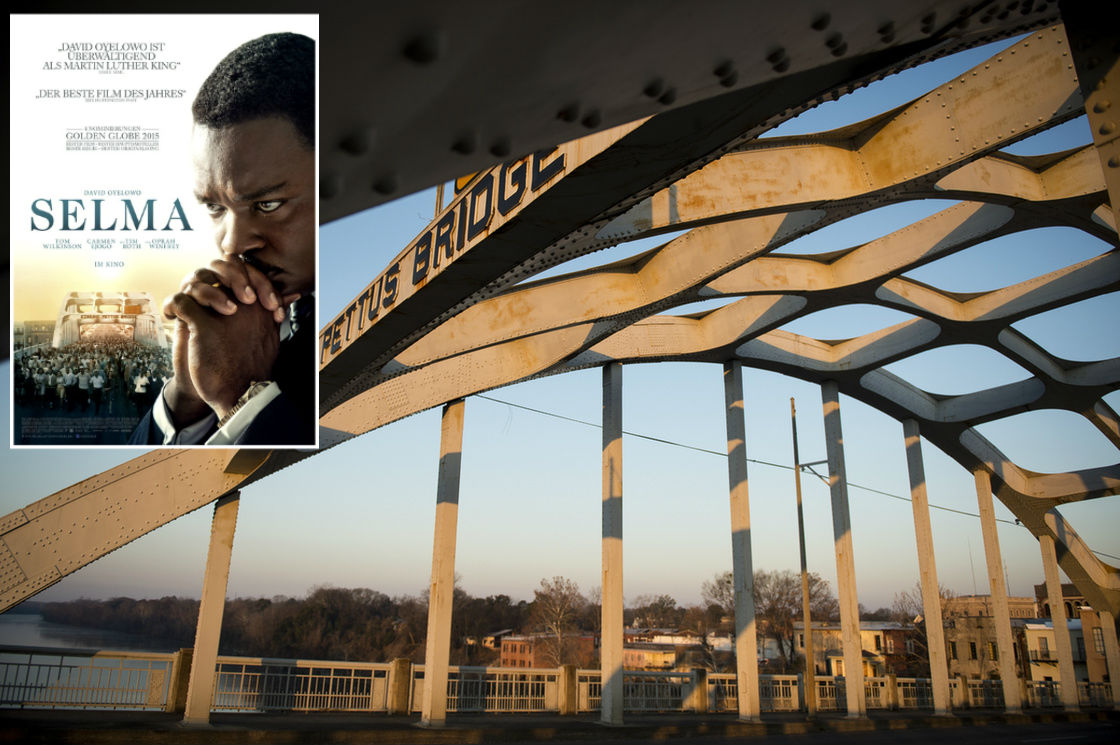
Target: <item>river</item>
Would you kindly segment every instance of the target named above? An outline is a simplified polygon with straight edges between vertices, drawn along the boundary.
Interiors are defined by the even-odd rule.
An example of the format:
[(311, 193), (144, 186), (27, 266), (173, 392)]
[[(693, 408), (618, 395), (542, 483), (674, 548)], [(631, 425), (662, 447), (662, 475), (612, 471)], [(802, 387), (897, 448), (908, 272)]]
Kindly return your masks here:
[(37, 613), (10, 613), (0, 614), (0, 646), (24, 646), (95, 650), (123, 650), (157, 652), (178, 652), (178, 646), (163, 640), (130, 633), (47, 622)]

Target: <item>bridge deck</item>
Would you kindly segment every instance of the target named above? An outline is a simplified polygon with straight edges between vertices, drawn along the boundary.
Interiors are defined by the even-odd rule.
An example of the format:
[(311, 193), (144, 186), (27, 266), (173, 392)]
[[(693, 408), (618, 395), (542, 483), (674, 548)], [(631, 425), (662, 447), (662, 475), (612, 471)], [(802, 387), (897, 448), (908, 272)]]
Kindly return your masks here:
[(418, 727), (418, 717), (327, 714), (213, 714), (210, 726), (188, 727), (180, 723), (178, 714), (142, 712), (54, 711), (0, 711), (0, 741), (28, 743), (48, 742), (117, 743), (251, 743), (477, 743), (631, 741), (677, 741), (715, 743), (752, 737), (767, 737), (766, 742), (846, 742), (895, 743), (942, 742), (950, 737), (959, 744), (1021, 742), (1026, 738), (1075, 739), (1080, 743), (1114, 742), (1120, 722), (1120, 711), (1044, 712), (1011, 715), (1000, 712), (971, 711), (952, 716), (917, 715), (900, 712), (875, 712), (865, 719), (849, 719), (839, 715), (822, 715), (811, 721), (800, 714), (769, 714), (759, 722), (740, 722), (731, 715), (629, 715), (625, 726), (607, 727), (600, 724), (597, 715), (563, 716), (554, 715), (508, 716), (462, 715), (449, 717), (447, 726), (436, 730)]

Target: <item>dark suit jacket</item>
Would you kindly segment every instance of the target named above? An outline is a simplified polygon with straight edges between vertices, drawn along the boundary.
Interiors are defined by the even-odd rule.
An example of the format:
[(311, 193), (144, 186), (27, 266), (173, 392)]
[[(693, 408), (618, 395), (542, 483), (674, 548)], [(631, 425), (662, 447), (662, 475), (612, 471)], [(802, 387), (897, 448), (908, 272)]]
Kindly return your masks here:
[[(314, 296), (309, 296), (298, 301), (296, 313), (297, 325), (295, 333), (281, 344), (271, 376), (282, 392), (261, 411), (233, 444), (244, 445), (308, 446), (314, 445), (318, 418), (312, 350), (316, 341), (314, 317)], [(159, 427), (150, 409), (140, 421), (127, 444), (136, 445), (157, 445), (163, 443), (164, 433)], [(205, 435), (212, 436), (216, 428)]]

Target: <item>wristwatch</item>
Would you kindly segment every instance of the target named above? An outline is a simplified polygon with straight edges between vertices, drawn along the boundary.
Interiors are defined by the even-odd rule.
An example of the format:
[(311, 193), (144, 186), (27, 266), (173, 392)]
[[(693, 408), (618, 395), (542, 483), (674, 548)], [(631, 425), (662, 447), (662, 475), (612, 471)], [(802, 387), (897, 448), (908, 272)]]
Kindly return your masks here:
[(255, 396), (267, 388), (274, 381), (251, 381), (246, 391), (241, 395), (237, 401), (218, 422), (218, 428), (220, 429), (242, 408)]

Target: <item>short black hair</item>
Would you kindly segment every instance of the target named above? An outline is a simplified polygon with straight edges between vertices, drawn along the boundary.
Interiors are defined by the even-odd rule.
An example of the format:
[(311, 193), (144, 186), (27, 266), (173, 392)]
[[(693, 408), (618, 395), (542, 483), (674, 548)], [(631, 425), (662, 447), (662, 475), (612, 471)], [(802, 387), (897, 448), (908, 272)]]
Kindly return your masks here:
[(246, 42), (225, 57), (215, 68), (202, 85), (191, 107), (195, 123), (218, 129), (255, 119), (276, 116), (288, 119), (296, 128), (304, 145), (313, 150), (315, 141), (315, 42), (307, 36), (293, 33), (274, 33)]

